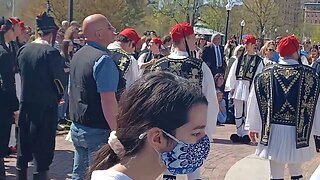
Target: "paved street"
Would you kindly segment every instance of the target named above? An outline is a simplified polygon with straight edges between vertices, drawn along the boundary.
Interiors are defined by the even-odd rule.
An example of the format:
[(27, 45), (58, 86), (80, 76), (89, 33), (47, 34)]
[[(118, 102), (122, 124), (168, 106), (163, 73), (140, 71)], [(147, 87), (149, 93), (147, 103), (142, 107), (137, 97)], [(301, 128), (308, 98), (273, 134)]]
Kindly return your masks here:
[[(256, 174), (263, 174), (268, 175), (269, 171), (265, 161), (263, 161), (257, 158), (255, 161), (248, 161), (254, 163), (247, 163), (243, 168), (249, 171), (251, 167), (264, 167), (261, 172), (257, 172), (235, 171), (234, 169), (238, 169), (238, 166), (235, 165), (238, 161), (247, 159), (249, 158), (244, 158), (253, 154), (255, 150), (254, 146), (238, 144), (232, 144), (229, 140), (229, 136), (234, 130), (234, 125), (225, 125), (227, 126), (218, 127), (217, 135), (215, 137), (208, 160), (207, 160), (203, 169), (202, 170), (203, 180), (225, 180), (226, 174), (230, 175), (227, 180), (244, 180), (253, 179), (257, 180)], [(64, 140), (66, 135), (59, 135), (56, 140), (57, 140), (55, 156), (54, 161), (51, 167), (50, 174), (51, 179), (61, 180), (70, 179), (71, 175), (73, 156), (73, 147), (71, 143)], [(320, 153), (310, 162), (304, 164), (303, 168), (305, 179), (309, 179), (309, 178), (320, 162)], [(15, 170), (14, 166), (15, 164), (15, 157), (6, 158), (6, 163), (7, 175), (9, 176), (8, 180), (13, 180), (15, 176), (14, 174)], [(241, 178), (235, 179), (231, 177), (242, 177), (245, 176), (249, 177), (245, 179)], [(30, 177), (32, 168), (31, 166), (29, 175)], [(186, 179), (183, 176), (178, 179)], [(229, 172), (228, 172), (230, 168), (233, 170)], [(241, 173), (239, 175), (233, 173)], [(232, 168), (230, 167), (235, 166)]]

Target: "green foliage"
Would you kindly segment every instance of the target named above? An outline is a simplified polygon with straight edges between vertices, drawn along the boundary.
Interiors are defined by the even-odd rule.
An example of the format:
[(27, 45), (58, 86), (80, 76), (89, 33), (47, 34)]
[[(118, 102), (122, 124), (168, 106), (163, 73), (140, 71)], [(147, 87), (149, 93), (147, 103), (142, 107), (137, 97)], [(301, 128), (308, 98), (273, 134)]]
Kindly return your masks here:
[(320, 30), (319, 26), (315, 25), (314, 24), (313, 29), (311, 36), (311, 39), (312, 41), (317, 43), (320, 42)]
[[(106, 16), (109, 20), (119, 31), (125, 27), (130, 26), (136, 28), (141, 33), (146, 30), (154, 30), (160, 35), (166, 35), (170, 32), (171, 26), (177, 22), (188, 22), (193, 25), (199, 22), (207, 27), (217, 31), (224, 32), (226, 21), (226, 10), (225, 8), (226, 0), (209, 0), (207, 4), (203, 4), (203, 0), (162, 0), (163, 4), (159, 7), (159, 0), (155, 0), (153, 4), (148, 4), (148, 0), (74, 0), (74, 19), (80, 22), (87, 16), (94, 13), (100, 13)], [(286, 26), (278, 17), (280, 14), (279, 6), (272, 0), (245, 0), (244, 6), (234, 6), (230, 13), (229, 30), (229, 34), (240, 34), (240, 22), (244, 19), (246, 23), (243, 34), (253, 34), (257, 36), (261, 36), (264, 29), (267, 37), (274, 37), (276, 34), (273, 29), (278, 28), (277, 35), (284, 35), (286, 30), (289, 29), (290, 33), (301, 34), (302, 27), (294, 27)], [(46, 1), (42, 0), (23, 0), (26, 1), (21, 17), (30, 25), (34, 25), (34, 17), (40, 12), (46, 10)], [(68, 19), (68, 0), (50, 0), (54, 11), (53, 14), (58, 22)]]
[(224, 24), (225, 22), (224, 15), (225, 17), (224, 13), (225, 13), (223, 8), (221, 7), (204, 7), (201, 11), (201, 21), (205, 24), (206, 24), (208, 28), (213, 29), (213, 30), (223, 32), (224, 30)]

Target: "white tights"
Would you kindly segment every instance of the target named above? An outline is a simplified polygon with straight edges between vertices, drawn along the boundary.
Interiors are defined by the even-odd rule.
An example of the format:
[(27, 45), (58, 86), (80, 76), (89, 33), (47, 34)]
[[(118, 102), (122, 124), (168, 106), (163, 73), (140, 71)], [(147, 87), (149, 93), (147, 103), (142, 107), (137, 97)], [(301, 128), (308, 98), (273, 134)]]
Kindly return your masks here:
[(235, 120), (237, 131), (237, 135), (241, 137), (245, 136), (243, 135), (248, 135), (248, 131), (247, 131), (244, 129), (245, 125), (244, 120), (245, 122), (246, 112), (246, 102), (241, 100), (238, 100), (234, 99), (234, 104), (235, 116)]

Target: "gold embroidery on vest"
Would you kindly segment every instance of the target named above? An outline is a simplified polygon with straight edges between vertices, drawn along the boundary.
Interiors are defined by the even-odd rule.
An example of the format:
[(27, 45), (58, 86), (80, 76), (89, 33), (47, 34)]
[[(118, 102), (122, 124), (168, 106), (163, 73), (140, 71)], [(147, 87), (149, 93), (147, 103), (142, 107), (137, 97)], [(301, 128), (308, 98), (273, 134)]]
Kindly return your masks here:
[[(295, 83), (296, 83), (300, 76), (300, 73), (296, 70), (291, 70), (288, 69), (284, 70), (277, 70), (275, 74), (275, 76), (279, 83), (281, 87), (285, 94), (289, 94), (288, 93), (291, 89)], [(288, 86), (285, 85), (279, 76), (280, 75), (281, 75), (287, 79), (288, 79), (293, 76), (295, 76), (293, 80), (290, 82)]]
[(125, 70), (125, 64), (127, 63), (128, 59), (124, 57), (120, 57), (122, 58), (118, 61), (120, 62), (119, 67), (120, 70), (123, 71)]
[(254, 75), (254, 72), (253, 71), (256, 65), (256, 56), (255, 56), (253, 61), (251, 62), (250, 67), (248, 71), (247, 76), (248, 78), (252, 79)]
[(199, 75), (199, 70), (194, 68), (192, 68), (191, 73), (192, 74), (190, 79), (189, 80), (193, 83), (198, 83), (199, 81), (199, 77), (198, 79)]
[(170, 62), (169, 68), (170, 67), (171, 67), (171, 71), (172, 73), (180, 76), (181, 69), (182, 65), (182, 63), (178, 63)]
[[(258, 93), (259, 96), (261, 100), (261, 104), (262, 112), (267, 112), (267, 118), (264, 133), (262, 136), (262, 137), (261, 141), (267, 143), (269, 138), (268, 133), (270, 130), (270, 124), (271, 120), (270, 115), (272, 114), (272, 110), (271, 108), (272, 104), (272, 100), (269, 96), (272, 92), (271, 82), (271, 78), (270, 73), (264, 73), (262, 77), (262, 87), (267, 94), (267, 97), (261, 96), (259, 92)], [(258, 83), (260, 81), (257, 81), (257, 85)]]

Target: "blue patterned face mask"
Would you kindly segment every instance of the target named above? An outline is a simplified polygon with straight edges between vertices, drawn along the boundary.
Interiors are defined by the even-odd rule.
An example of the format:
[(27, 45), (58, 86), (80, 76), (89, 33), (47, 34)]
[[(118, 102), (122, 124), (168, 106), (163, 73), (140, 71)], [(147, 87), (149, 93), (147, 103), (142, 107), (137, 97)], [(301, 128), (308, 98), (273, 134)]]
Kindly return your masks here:
[(208, 136), (206, 135), (200, 140), (195, 144), (187, 144), (177, 139), (168, 133), (167, 133), (163, 131), (164, 133), (177, 142), (177, 144), (173, 150), (169, 152), (166, 152), (160, 153), (162, 161), (166, 165), (168, 170), (174, 175), (181, 174), (185, 174), (194, 172), (197, 169), (202, 166), (203, 163), (206, 159), (209, 153), (210, 147), (210, 142)]

